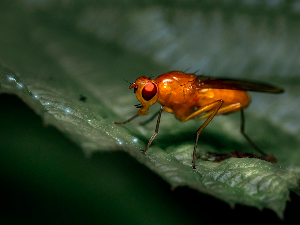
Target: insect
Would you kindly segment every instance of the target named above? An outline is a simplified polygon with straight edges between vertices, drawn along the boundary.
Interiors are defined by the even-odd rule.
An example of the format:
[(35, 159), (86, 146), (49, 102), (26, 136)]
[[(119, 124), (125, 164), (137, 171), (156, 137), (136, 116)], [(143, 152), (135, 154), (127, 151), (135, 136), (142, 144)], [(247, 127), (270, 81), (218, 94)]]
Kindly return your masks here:
[(196, 133), (196, 137), (192, 157), (192, 166), (195, 170), (196, 153), (199, 136), (204, 129), (217, 114), (227, 114), (241, 111), (241, 132), (250, 144), (261, 154), (267, 156), (264, 152), (258, 148), (244, 132), (244, 115), (243, 110), (250, 102), (250, 97), (246, 91), (253, 91), (273, 93), (282, 93), (283, 89), (266, 84), (232, 79), (220, 79), (208, 77), (200, 75), (190, 74), (178, 71), (172, 71), (164, 74), (160, 75), (155, 79), (148, 78), (143, 76), (136, 79), (136, 81), (129, 86), (129, 89), (133, 88), (137, 98), (140, 102), (136, 107), (139, 108), (138, 113), (129, 119), (123, 122), (113, 122), (118, 125), (127, 123), (140, 116), (148, 114), (149, 107), (157, 102), (161, 105), (158, 115), (155, 132), (150, 139), (146, 147), (142, 152), (146, 152), (149, 148), (151, 144), (158, 132), (162, 111), (174, 114), (177, 120), (184, 122), (193, 119), (197, 120), (206, 118), (205, 122), (199, 128)]

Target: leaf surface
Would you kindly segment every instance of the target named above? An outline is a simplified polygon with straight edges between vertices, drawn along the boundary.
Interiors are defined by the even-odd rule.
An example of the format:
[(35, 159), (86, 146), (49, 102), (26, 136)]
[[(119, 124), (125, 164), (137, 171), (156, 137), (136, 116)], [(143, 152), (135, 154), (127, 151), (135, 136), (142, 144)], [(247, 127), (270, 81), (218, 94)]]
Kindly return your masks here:
[[(81, 3), (73, 0), (68, 3), (53, 2), (35, 3), (28, 1), (19, 1), (20, 5), (12, 3), (2, 3), (0, 19), (10, 23), (1, 23), (0, 50), (0, 75), (1, 93), (16, 93), (43, 118), (45, 123), (55, 126), (80, 146), (87, 155), (100, 151), (124, 150), (158, 174), (173, 187), (188, 186), (221, 199), (231, 205), (241, 204), (274, 210), (281, 218), (291, 190), (297, 192), (300, 168), (299, 135), (300, 130), (297, 106), (299, 102), (297, 85), (299, 84), (299, 57), (297, 57), (299, 34), (297, 25), (292, 22), (288, 12), (272, 21), (267, 6), (261, 9), (264, 15), (255, 19), (253, 8), (244, 4), (247, 13), (238, 12), (238, 7), (233, 9), (233, 15), (224, 9), (208, 5), (191, 5), (186, 8), (178, 7), (168, 8), (158, 4), (150, 4), (142, 8), (131, 7), (125, 8), (99, 3)], [(200, 125), (201, 121), (182, 123), (175, 120), (173, 115), (163, 113), (159, 134), (146, 154), (140, 153), (154, 131), (155, 121), (143, 126), (139, 125), (140, 119), (124, 126), (115, 126), (112, 121), (124, 121), (137, 112), (133, 105), (138, 103), (124, 79), (132, 82), (139, 76), (155, 76), (170, 70), (183, 70), (187, 69), (208, 75), (258, 79), (282, 86), (287, 92), (281, 95), (253, 94), (253, 103), (246, 112), (246, 131), (258, 145), (277, 158), (278, 164), (273, 164), (257, 159), (229, 159), (219, 163), (197, 160), (195, 172), (191, 167), (191, 156), (194, 140), (194, 133)], [(200, 136), (199, 147), (200, 151), (211, 152), (226, 152), (234, 150), (245, 152), (253, 151), (239, 134), (239, 115), (216, 117)], [(83, 102), (80, 96), (87, 97)], [(209, 10), (204, 12), (206, 6)]]

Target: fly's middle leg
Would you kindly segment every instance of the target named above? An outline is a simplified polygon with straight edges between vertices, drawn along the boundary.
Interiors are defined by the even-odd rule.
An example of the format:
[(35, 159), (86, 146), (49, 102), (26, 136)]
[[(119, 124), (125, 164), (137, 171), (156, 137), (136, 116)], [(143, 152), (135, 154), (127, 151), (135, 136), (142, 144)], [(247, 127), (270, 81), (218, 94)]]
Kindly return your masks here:
[(193, 169), (196, 169), (195, 165), (197, 146), (199, 136), (204, 129), (214, 117), (217, 113), (223, 104), (224, 101), (221, 99), (199, 109), (191, 115), (193, 117), (188, 117), (188, 119), (195, 117), (196, 117), (204, 112), (208, 112), (207, 111), (211, 112), (209, 116), (206, 120), (200, 127), (197, 131), (196, 133), (196, 137), (193, 154), (192, 157), (193, 157), (192, 161), (192, 165)]

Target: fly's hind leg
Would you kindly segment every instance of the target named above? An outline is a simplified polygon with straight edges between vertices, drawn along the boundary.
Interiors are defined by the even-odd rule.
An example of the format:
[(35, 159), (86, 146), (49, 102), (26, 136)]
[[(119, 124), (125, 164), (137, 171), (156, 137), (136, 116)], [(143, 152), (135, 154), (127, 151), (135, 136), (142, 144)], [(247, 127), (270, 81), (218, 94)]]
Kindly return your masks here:
[(219, 100), (210, 104), (199, 109), (195, 112), (188, 116), (185, 120), (186, 121), (193, 118), (197, 117), (201, 114), (204, 113), (208, 113), (210, 114), (208, 118), (206, 120), (200, 127), (197, 131), (196, 134), (196, 138), (194, 147), (192, 165), (193, 169), (196, 169), (195, 165), (196, 155), (197, 145), (199, 136), (204, 129), (214, 117), (217, 113), (221, 107), (224, 101), (223, 100)]
[(245, 118), (244, 114), (243, 109), (240, 110), (241, 114), (241, 126), (240, 131), (242, 134), (246, 139), (253, 147), (255, 149), (260, 153), (263, 155), (266, 155), (261, 149), (257, 147), (254, 143), (248, 136), (245, 132), (244, 129), (245, 131)]
[(274, 156), (272, 155), (268, 155), (262, 151), (259, 147), (257, 147), (254, 143), (248, 136), (245, 132), (245, 118), (244, 114), (243, 109), (239, 110), (241, 111), (241, 126), (240, 130), (242, 134), (246, 139), (253, 147), (254, 149), (263, 155), (263, 159), (270, 162), (276, 162), (276, 160)]

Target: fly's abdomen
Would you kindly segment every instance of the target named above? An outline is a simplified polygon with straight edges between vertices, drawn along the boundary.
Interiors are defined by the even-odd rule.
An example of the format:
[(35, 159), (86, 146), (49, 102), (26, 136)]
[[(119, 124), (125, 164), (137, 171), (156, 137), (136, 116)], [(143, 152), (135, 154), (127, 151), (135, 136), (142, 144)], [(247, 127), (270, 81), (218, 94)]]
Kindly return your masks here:
[(203, 89), (198, 91), (198, 107), (200, 108), (208, 105), (214, 102), (219, 100), (223, 100), (224, 101), (222, 105), (222, 106), (217, 114), (230, 113), (236, 112), (237, 111), (247, 106), (250, 102), (250, 97), (247, 92), (243, 91), (236, 90), (218, 89)]

